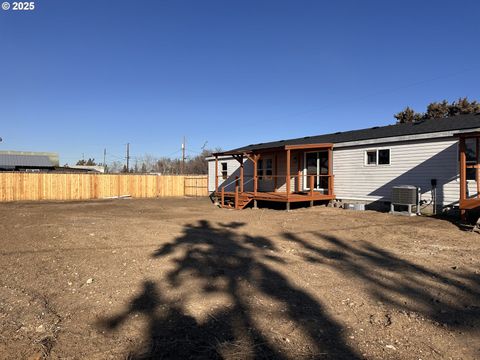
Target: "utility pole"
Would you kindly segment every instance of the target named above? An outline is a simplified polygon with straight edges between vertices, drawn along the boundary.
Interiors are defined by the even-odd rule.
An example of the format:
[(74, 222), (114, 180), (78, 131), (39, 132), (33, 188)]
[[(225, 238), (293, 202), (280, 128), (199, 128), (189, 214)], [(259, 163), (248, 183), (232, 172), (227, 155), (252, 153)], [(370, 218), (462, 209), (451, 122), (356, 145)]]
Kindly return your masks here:
[(130, 154), (129, 149), (129, 145), (131, 144), (127, 143), (126, 146), (126, 168), (128, 173), (129, 171), (129, 163), (130, 157), (129, 152)]
[(185, 170), (185, 151), (186, 143), (185, 136), (183, 137), (182, 150), (182, 174), (184, 174)]
[(106, 173), (107, 172), (106, 157), (107, 150), (108, 149), (104, 148), (103, 161), (104, 172)]

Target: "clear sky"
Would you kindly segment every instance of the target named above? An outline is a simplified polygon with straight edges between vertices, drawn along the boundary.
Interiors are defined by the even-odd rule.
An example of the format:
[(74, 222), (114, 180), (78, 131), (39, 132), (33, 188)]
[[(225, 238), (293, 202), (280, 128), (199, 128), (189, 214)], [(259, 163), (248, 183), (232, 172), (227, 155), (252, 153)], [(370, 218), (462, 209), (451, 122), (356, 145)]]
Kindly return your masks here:
[(479, 23), (480, 1), (404, 1), (370, 1), (190, 0), (102, 0), (37, 0), (33, 11), (0, 10), (0, 122), (1, 150), (59, 151), (63, 163), (73, 163), (84, 155), (102, 161), (103, 147), (107, 148), (109, 161), (124, 157), (124, 144), (130, 141), (132, 155), (178, 156), (182, 137), (187, 137), (187, 154), (194, 155), (207, 140), (209, 147), (232, 148), (253, 143), (394, 123), (393, 115), (408, 105), (421, 112), (430, 101), (463, 97), (480, 100), (480, 27)]

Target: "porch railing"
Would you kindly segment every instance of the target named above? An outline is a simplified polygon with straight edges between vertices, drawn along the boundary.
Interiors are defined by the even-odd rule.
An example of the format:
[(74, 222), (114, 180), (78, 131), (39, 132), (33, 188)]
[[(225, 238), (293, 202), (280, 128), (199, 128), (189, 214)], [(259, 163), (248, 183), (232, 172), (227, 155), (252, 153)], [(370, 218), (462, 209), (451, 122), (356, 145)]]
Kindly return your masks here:
[[(227, 187), (234, 185), (233, 191), (235, 194), (245, 192), (245, 186), (253, 181), (253, 191), (248, 192), (253, 192), (255, 196), (259, 192), (269, 192), (271, 191), (258, 190), (258, 182), (262, 180), (272, 181), (272, 192), (284, 192), (288, 194), (299, 193), (309, 193), (312, 197), (317, 192), (321, 190), (326, 190), (328, 195), (333, 195), (334, 189), (334, 175), (330, 175), (326, 174), (318, 175), (291, 174), (290, 176), (286, 175), (267, 175), (259, 176), (245, 175), (243, 183), (241, 183), (241, 179), (237, 176), (231, 181), (225, 183), (219, 184), (219, 190), (223, 195), (225, 192)], [(285, 191), (280, 191), (278, 190), (285, 186)], [(317, 186), (315, 186), (315, 180), (317, 180)], [(224, 177), (218, 176), (219, 179)], [(293, 191), (291, 184), (293, 184)], [(320, 185), (327, 185), (325, 187)], [(326, 179), (325, 183), (323, 179)]]

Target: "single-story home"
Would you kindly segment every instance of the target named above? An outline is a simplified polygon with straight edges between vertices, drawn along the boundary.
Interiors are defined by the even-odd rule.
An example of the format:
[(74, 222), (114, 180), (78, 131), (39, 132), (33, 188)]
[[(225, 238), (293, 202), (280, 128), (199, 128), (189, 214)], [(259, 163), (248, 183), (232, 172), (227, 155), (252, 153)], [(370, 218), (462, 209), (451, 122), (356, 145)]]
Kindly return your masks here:
[(59, 153), (43, 152), (13, 151), (0, 151), (0, 172), (13, 172), (58, 173), (104, 173), (104, 166), (71, 166), (59, 167)]
[(16, 151), (0, 151), (0, 171), (12, 171), (35, 172), (39, 172), (54, 171), (59, 165), (59, 157), (57, 153), (34, 152)]
[(222, 205), (230, 204), (240, 210), (253, 200), (285, 202), (288, 210), (290, 202), (306, 202), (338, 200), (371, 203), (390, 203), (393, 186), (412, 185), (420, 188), (422, 204), (440, 210), (459, 207), (462, 211), (480, 206), (479, 191), (479, 158), (480, 114), (467, 114), (447, 118), (422, 120), (414, 123), (400, 124), (314, 136), (254, 144), (215, 154), (208, 158), (209, 166), (209, 190), (215, 198), (220, 199)]

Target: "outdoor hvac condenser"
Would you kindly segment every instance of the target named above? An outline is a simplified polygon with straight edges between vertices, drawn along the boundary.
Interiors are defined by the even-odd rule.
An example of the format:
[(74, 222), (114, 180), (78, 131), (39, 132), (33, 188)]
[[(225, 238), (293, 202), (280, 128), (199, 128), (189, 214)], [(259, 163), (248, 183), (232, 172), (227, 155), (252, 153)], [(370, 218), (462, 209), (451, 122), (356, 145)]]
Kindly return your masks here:
[[(392, 188), (391, 205), (391, 214), (399, 214), (412, 216), (415, 215), (420, 215), (420, 188), (415, 186), (407, 185), (401, 186), (396, 186)], [(407, 207), (408, 211), (396, 211), (395, 206)], [(411, 211), (414, 206), (415, 208), (415, 213)]]

